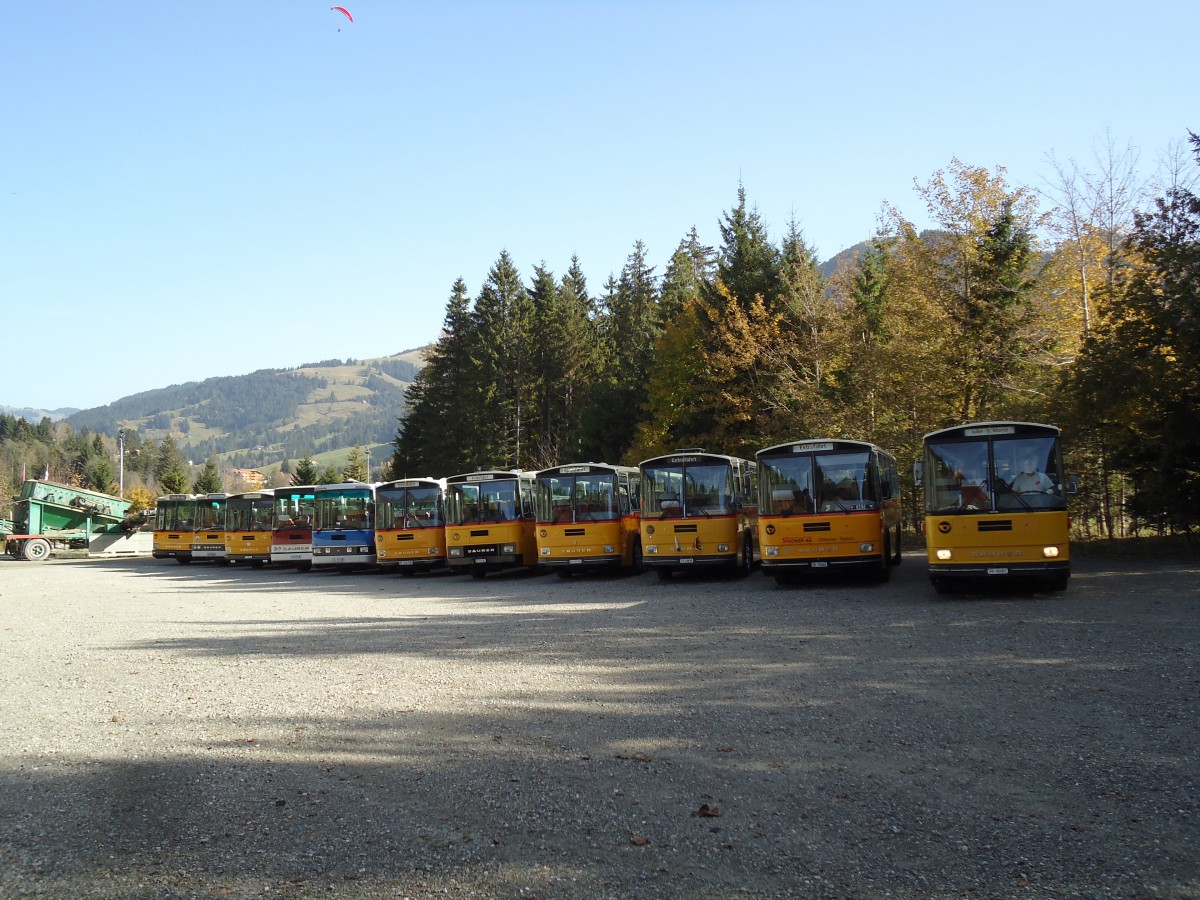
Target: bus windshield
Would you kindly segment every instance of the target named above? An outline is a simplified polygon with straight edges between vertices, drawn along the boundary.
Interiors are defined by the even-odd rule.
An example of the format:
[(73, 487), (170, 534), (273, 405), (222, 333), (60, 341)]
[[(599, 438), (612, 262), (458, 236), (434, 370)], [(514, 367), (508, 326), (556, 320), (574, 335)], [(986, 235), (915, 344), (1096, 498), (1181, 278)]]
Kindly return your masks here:
[(614, 472), (598, 472), (574, 474), (552, 474), (540, 475), (537, 480), (535, 499), (535, 513), (538, 522), (544, 524), (569, 523), (579, 521), (612, 521), (620, 518), (621, 513), (614, 485), (616, 477)]
[(786, 516), (796, 514), (878, 509), (877, 481), (870, 477), (869, 452), (861, 451), (829, 453), (799, 453), (760, 458), (760, 476), (764, 485), (764, 497), (770, 500), (770, 514)]
[(371, 521), (372, 500), (368, 491), (353, 490), (322, 492), (315, 497), (315, 527), (324, 530), (356, 530), (372, 528)]
[(442, 527), (443, 523), (440, 486), (434, 485), (422, 485), (410, 487), (382, 489), (378, 492), (377, 501), (378, 527), (386, 529), (413, 529)]
[(675, 517), (705, 517), (736, 513), (735, 490), (732, 467), (727, 464), (672, 464), (643, 466), (643, 515), (652, 518)]
[(270, 530), (274, 508), (274, 497), (265, 496), (250, 498), (234, 498), (229, 501), (228, 510), (228, 530), (239, 531)]
[(939, 513), (963, 510), (1017, 511), (1067, 508), (1063, 488), (1057, 438), (1020, 436), (1015, 438), (978, 438), (927, 442), (923, 478), (926, 483), (926, 511)]
[(448, 489), (447, 502), (447, 523), (454, 525), (464, 525), (478, 523), (498, 523), (518, 521), (522, 512), (518, 499), (518, 483), (515, 479), (451, 484)]

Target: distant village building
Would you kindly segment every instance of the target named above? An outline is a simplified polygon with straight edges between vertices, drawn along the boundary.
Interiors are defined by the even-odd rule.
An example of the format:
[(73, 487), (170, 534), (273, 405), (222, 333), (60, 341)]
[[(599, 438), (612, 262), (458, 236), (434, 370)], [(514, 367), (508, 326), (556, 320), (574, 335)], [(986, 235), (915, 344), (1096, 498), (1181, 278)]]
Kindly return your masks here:
[(239, 479), (251, 488), (256, 488), (264, 486), (269, 480), (267, 475), (261, 471), (254, 469), (235, 468), (231, 470), (234, 479)]

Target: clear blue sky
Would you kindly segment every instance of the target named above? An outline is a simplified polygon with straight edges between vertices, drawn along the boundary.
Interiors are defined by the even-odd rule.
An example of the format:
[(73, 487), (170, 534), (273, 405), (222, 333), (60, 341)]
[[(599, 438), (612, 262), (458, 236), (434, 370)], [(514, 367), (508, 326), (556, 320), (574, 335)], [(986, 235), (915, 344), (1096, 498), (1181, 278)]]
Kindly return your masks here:
[(718, 220), (735, 204), (739, 180), (776, 241), (793, 216), (822, 259), (872, 235), (884, 200), (921, 225), (925, 209), (912, 188), (957, 157), (972, 166), (1005, 166), (1013, 184), (1039, 184), (1048, 176), (1047, 153), (1087, 163), (1105, 135), (1140, 148), (1144, 164), (1200, 126), (1194, 47), (1200, 24), (1194, 3), (1038, 3), (556, 2), (352, 0), (353, 25), (324, 3), (289, 0), (122, 3), (0, 0), (0, 311), (4, 341), (0, 404), (47, 408), (100, 406), (141, 390), (323, 359), (387, 355), (436, 339), (453, 280), (463, 276), (473, 297), (504, 248), (528, 279), (541, 261), (560, 275), (576, 253), (595, 295), (641, 239), (658, 274), (690, 227), (718, 246)]

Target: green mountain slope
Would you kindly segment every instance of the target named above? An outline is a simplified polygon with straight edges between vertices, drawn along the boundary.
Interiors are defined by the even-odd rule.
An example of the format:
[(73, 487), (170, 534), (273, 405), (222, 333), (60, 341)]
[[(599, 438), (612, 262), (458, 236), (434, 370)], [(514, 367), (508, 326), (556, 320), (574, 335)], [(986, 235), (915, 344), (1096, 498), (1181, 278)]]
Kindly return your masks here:
[(394, 438), (398, 418), (404, 410), (403, 394), (423, 362), (423, 348), (383, 358), (356, 360), (327, 360), (290, 369), (264, 369), (246, 375), (212, 378), (135, 394), (108, 405), (74, 413), (65, 420), (74, 428), (115, 434), (118, 428), (135, 429), (143, 441), (157, 442), (170, 433), (185, 456), (198, 461), (219, 455), (235, 466), (257, 467), (359, 445), (385, 444)]

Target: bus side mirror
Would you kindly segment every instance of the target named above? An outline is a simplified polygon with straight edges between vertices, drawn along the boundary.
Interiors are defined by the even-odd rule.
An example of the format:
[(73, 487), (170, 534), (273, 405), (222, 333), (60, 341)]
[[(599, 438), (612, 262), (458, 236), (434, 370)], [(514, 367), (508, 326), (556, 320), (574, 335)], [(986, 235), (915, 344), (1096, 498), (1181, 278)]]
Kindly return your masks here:
[(913, 472), (914, 484), (920, 487), (923, 483), (923, 460), (918, 460), (913, 462)]
[(1078, 475), (1067, 475), (1067, 493), (1072, 494), (1078, 493), (1079, 487)]

